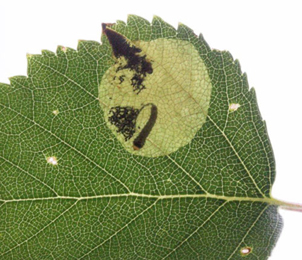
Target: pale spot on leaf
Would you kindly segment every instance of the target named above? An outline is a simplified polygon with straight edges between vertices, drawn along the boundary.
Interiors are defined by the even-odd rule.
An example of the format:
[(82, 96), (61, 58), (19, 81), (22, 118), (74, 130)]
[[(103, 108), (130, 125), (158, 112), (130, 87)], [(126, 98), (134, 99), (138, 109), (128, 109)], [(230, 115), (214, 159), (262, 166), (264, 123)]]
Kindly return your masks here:
[(59, 111), (58, 110), (55, 110), (51, 112), (56, 116), (58, 115)]
[(243, 247), (245, 248), (241, 248), (240, 252), (242, 256), (246, 256), (250, 254), (252, 252), (252, 248), (250, 247)]
[(241, 105), (237, 103), (233, 103), (229, 105), (229, 108), (230, 112), (233, 112), (237, 110), (240, 106)]
[(54, 165), (57, 165), (58, 163), (57, 158), (54, 156), (49, 157), (47, 159), (47, 163)]

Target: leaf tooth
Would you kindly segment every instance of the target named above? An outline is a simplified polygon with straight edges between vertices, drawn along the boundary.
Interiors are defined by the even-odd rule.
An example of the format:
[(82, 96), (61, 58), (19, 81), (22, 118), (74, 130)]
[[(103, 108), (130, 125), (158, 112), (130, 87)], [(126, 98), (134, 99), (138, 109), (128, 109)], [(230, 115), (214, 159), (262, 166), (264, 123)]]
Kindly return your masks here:
[(180, 22), (179, 21), (177, 30), (184, 30), (188, 32), (194, 33), (193, 30), (184, 24)]
[[(85, 44), (93, 42), (94, 43), (100, 45), (100, 42), (95, 41), (79, 40), (78, 39), (77, 49), (75, 50), (79, 52), (81, 48), (82, 49), (85, 45)], [(66, 47), (68, 52), (69, 50), (70, 52), (70, 48), (68, 47)]]
[(41, 51), (42, 56), (51, 57), (55, 57), (56, 55), (57, 54), (49, 50), (44, 49), (42, 50)]
[(207, 51), (211, 51), (211, 49), (209, 45), (206, 41), (203, 35), (203, 34), (200, 33), (198, 37), (199, 41), (203, 44)]
[(104, 26), (105, 24), (105, 28), (109, 28), (120, 33), (124, 35), (126, 33), (127, 29), (127, 25), (124, 21), (118, 20), (114, 23), (106, 23), (102, 24), (103, 28), (103, 31), (101, 39), (103, 43), (103, 37), (105, 36), (107, 38), (104, 33)]
[(114, 25), (121, 26), (126, 26), (127, 25), (126, 22), (125, 22), (121, 20), (116, 20), (116, 23), (111, 24), (111, 26), (116, 26)]
[[(151, 34), (151, 29), (150, 22), (143, 18), (139, 16), (133, 15), (129, 15), (128, 18), (127, 22), (127, 26), (126, 30), (128, 37), (131, 37), (131, 40), (150, 40)], [(141, 31), (144, 31), (144, 34), (142, 35)]]
[(26, 56), (27, 59), (31, 59), (34, 55), (35, 54), (31, 54), (27, 53)]
[(253, 99), (253, 102), (254, 100), (257, 104), (256, 91), (254, 87), (251, 87), (249, 91), (250, 94), (252, 99)]
[(134, 25), (135, 26), (143, 26), (141, 25), (147, 26), (145, 25), (150, 26), (150, 22), (147, 20), (139, 16), (131, 14), (129, 14), (127, 18), (127, 25), (130, 26)]
[(257, 110), (256, 110), (259, 115), (261, 121), (263, 121), (263, 118), (262, 117), (259, 109), (258, 106), (256, 91), (254, 87), (251, 87), (248, 93), (249, 93), (249, 97), (251, 101), (251, 103), (257, 107)]
[(175, 38), (177, 35), (177, 31), (173, 26), (166, 22), (158, 16), (154, 15), (153, 18), (151, 25), (152, 27), (152, 32), (156, 37)]
[(29, 69), (30, 65), (30, 64), (32, 61), (33, 60), (38, 57), (42, 55), (40, 54), (31, 54), (27, 53), (26, 55), (27, 61), (27, 66)]
[(175, 31), (177, 30), (173, 27), (173, 26), (166, 22), (161, 18), (158, 16), (154, 15), (152, 21), (152, 26), (160, 26), (161, 28), (165, 28), (165, 30), (168, 29)]
[(247, 89), (249, 89), (249, 87), (247, 75), (245, 71), (244, 74), (243, 72), (241, 77), (243, 82), (243, 86), (247, 86)]
[(265, 130), (265, 132), (269, 132), (267, 130), (267, 125), (266, 120), (262, 120), (263, 126)]
[(234, 64), (234, 59), (232, 55), (229, 51), (225, 50), (222, 50), (221, 52), (224, 60), (226, 61), (224, 62), (228, 62)]
[(234, 64), (236, 67), (238, 75), (239, 74), (242, 76), (243, 73), (242, 72), (240, 63), (238, 59), (236, 59), (234, 60)]
[(10, 85), (10, 86), (19, 88), (24, 85), (25, 85), (26, 81), (28, 77), (26, 76), (12, 76), (14, 77), (9, 77)]
[(166, 22), (158, 16), (157, 15), (153, 15), (153, 18), (151, 23), (152, 25), (157, 24), (161, 24)]
[(182, 23), (179, 23), (178, 25), (177, 32), (180, 38), (187, 39), (195, 41), (197, 38), (198, 40), (198, 36), (194, 33), (193, 29), (189, 28), (189, 27)]
[(58, 45), (56, 51), (57, 55), (61, 54), (62, 53), (66, 53), (68, 51), (68, 47), (62, 46), (63, 45)]
[[(3, 83), (0, 82), (0, 88), (2, 91), (2, 88), (6, 87), (7, 88), (12, 87), (11, 84)], [(10, 77), (9, 80), (11, 79)]]

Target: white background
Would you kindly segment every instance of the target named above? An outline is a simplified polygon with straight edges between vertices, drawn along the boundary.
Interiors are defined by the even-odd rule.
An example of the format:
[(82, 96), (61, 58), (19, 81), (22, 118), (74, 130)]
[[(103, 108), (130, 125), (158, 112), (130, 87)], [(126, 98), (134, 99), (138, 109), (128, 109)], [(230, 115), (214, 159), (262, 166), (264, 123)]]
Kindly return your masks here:
[[(250, 86), (255, 87), (261, 114), (266, 121), (269, 134), (274, 150), (277, 166), (277, 175), (272, 194), (275, 198), (291, 202), (302, 203), (302, 171), (301, 167), (302, 157), (302, 126), (301, 122), (302, 116), (302, 54), (301, 50), (302, 42), (302, 8), (299, 1), (241, 1), (224, 0), (218, 1), (197, 1), (183, 0), (178, 2), (174, 1), (155, 0), (149, 1), (114, 0), (98, 1), (87, 0), (83, 1), (11, 1), (0, 0), (0, 82), (9, 83), (8, 77), (16, 75), (26, 75), (26, 53), (37, 54), (43, 49), (54, 51), (58, 45), (76, 48), (78, 39), (99, 41), (101, 33), (101, 23), (127, 19), (127, 14), (135, 14), (143, 17), (151, 21), (156, 14), (175, 27), (181, 22), (193, 29), (196, 34), (202, 33), (211, 47), (217, 49), (230, 51), (235, 59), (239, 59), (242, 71), (247, 72)], [(302, 259), (301, 247), (302, 235), (302, 213), (279, 210), (284, 219), (284, 228), (276, 247), (272, 254), (271, 260), (296, 260)]]

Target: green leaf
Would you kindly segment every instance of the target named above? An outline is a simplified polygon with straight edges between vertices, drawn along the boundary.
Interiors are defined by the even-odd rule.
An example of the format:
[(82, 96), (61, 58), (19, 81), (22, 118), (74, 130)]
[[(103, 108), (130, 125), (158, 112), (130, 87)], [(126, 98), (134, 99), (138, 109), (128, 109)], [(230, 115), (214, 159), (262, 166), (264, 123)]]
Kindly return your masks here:
[(12, 77), (10, 85), (0, 84), (1, 129), (0, 134), (0, 204), (0, 259), (243, 259), (267, 259), (276, 243), (282, 228), (282, 219), (276, 211), (281, 202), (271, 198), (270, 193), (275, 177), (275, 163), (265, 124), (260, 115), (254, 89), (249, 90), (246, 74), (242, 74), (239, 63), (228, 52), (211, 50), (201, 35), (197, 36), (185, 25), (180, 24), (177, 30), (156, 16), (151, 23), (137, 16), (129, 16), (127, 24), (119, 20), (115, 25), (103, 25), (102, 43), (80, 40), (77, 51), (59, 46), (56, 53), (44, 50), (41, 55), (28, 55), (28, 77)]

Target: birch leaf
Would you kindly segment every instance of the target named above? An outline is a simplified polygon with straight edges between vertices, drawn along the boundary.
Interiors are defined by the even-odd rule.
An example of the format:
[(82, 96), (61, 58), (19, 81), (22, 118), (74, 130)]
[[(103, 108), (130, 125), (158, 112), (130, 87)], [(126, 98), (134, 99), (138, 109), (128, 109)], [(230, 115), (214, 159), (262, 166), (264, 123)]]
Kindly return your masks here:
[(267, 259), (276, 243), (282, 228), (282, 220), (276, 209), (281, 203), (270, 196), (275, 177), (275, 161), (265, 125), (258, 108), (254, 89), (249, 89), (246, 75), (241, 72), (239, 62), (233, 59), (229, 52), (212, 50), (201, 35), (197, 36), (182, 23), (175, 29), (156, 16), (151, 23), (137, 16), (129, 16), (127, 24), (119, 21), (115, 24), (103, 24), (102, 42), (80, 41), (77, 50), (59, 46), (56, 53), (43, 50), (41, 55), (28, 55), (28, 76), (12, 77), (10, 85), (0, 84), (0, 163), (1, 167), (0, 176), (0, 259)]

